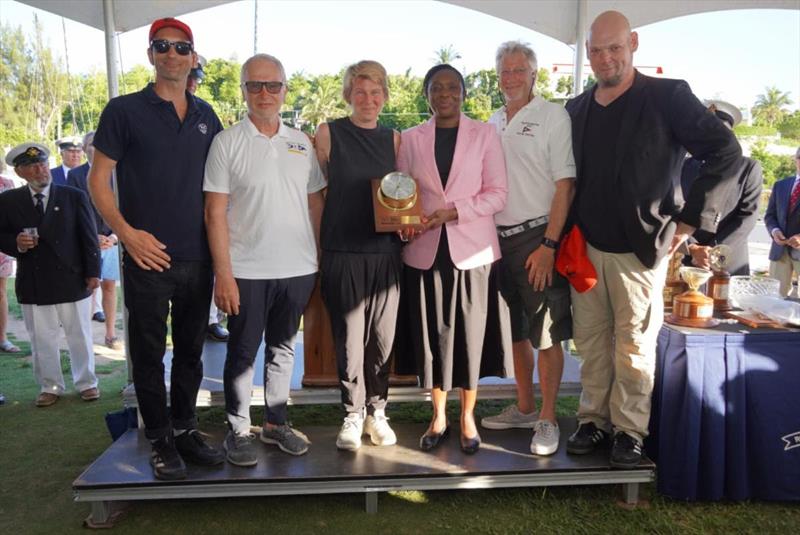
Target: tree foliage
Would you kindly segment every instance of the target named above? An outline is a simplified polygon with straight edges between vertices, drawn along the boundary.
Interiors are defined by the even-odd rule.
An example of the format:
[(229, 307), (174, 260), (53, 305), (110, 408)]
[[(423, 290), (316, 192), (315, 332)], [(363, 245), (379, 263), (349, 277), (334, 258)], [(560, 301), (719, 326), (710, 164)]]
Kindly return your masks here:
[(752, 110), (753, 117), (758, 125), (764, 125), (772, 127), (781, 122), (786, 113), (785, 107), (792, 103), (788, 93), (784, 93), (774, 86), (765, 88), (765, 93), (758, 95), (756, 102)]
[(794, 174), (796, 169), (793, 157), (786, 155), (778, 155), (766, 152), (766, 141), (757, 141), (751, 149), (751, 157), (761, 163), (764, 181), (764, 187), (771, 188), (776, 181)]

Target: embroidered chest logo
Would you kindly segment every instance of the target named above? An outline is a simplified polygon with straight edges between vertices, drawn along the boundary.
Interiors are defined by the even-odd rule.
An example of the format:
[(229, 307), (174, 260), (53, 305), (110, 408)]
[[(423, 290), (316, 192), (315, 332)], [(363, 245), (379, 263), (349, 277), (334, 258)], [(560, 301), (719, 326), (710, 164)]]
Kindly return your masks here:
[(204, 123), (199, 123), (198, 125), (198, 129), (203, 135), (207, 134), (208, 130), (208, 128), (206, 124)]
[(308, 152), (308, 148), (306, 144), (300, 143), (287, 141), (287, 149), (289, 153), (297, 154), (302, 155), (306, 155)]
[(535, 131), (534, 133), (535, 128), (539, 127), (539, 123), (521, 121), (522, 127), (516, 134), (531, 137), (535, 137)]
[(787, 451), (796, 448), (800, 447), (800, 431), (798, 431), (781, 437), (785, 444), (784, 451)]

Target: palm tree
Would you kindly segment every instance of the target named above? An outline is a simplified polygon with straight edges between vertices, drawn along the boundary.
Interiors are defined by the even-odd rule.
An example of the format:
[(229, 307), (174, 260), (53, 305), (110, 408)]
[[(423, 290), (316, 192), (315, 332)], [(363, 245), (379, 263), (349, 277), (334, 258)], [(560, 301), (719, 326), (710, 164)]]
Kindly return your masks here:
[(340, 85), (338, 81), (334, 76), (326, 75), (322, 75), (317, 79), (316, 88), (309, 88), (308, 94), (300, 114), (301, 119), (304, 123), (312, 125), (317, 125), (322, 122), (342, 116), (346, 114), (346, 110), (344, 102), (340, 94)]
[(452, 64), (452, 62), (462, 57), (459, 52), (455, 50), (453, 45), (451, 44), (445, 47), (441, 47), (435, 51), (433, 60), (438, 64)]
[(791, 104), (791, 100), (788, 93), (781, 92), (776, 86), (765, 88), (765, 93), (758, 95), (755, 105), (752, 110), (753, 115), (756, 119), (757, 123), (772, 127), (783, 119), (786, 113), (785, 106)]

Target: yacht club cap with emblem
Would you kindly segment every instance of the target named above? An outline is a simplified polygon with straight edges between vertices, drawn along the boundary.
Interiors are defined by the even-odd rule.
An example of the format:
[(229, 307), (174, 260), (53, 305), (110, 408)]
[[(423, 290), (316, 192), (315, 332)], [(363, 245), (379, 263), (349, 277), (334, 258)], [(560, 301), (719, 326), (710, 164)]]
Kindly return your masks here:
[(36, 163), (48, 160), (50, 155), (49, 151), (44, 145), (33, 142), (28, 142), (18, 145), (10, 150), (6, 156), (5, 161), (7, 165), (15, 167)]
[(56, 145), (57, 145), (60, 151), (75, 149), (82, 149), (83, 147), (81, 138), (77, 137), (65, 137), (56, 141)]
[(732, 129), (742, 121), (742, 112), (735, 106), (728, 102), (720, 100), (704, 100), (703, 102), (710, 112), (711, 111), (721, 120), (729, 124)]

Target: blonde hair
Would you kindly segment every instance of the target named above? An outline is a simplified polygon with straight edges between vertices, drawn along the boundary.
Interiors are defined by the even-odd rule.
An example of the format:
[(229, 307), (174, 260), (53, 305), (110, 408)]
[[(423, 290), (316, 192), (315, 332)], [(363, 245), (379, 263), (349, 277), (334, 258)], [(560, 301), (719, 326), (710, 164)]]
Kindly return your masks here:
[(371, 60), (364, 60), (349, 66), (344, 73), (342, 95), (345, 100), (349, 105), (353, 84), (356, 79), (367, 79), (381, 86), (385, 99), (388, 99), (389, 95), (387, 81), (387, 74), (385, 69), (379, 62)]

